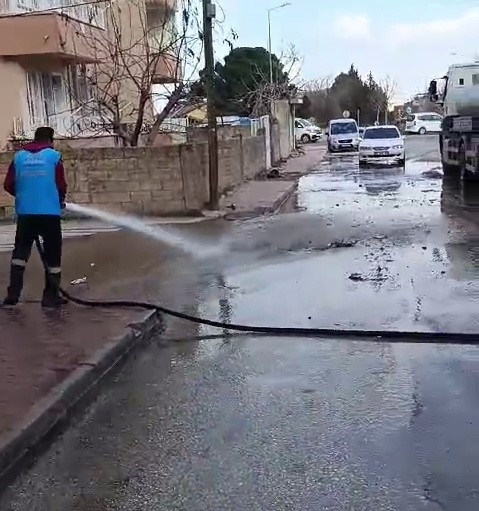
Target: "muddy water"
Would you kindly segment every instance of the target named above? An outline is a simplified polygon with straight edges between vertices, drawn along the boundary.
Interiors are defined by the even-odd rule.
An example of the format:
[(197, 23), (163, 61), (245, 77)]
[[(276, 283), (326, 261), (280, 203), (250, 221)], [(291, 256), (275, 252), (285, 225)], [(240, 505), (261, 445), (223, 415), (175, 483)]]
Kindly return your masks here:
[[(340, 340), (231, 336), (166, 346), (164, 335), (120, 374), (110, 389), (0, 500), (0, 508), (16, 510), (71, 509), (139, 510), (170, 509), (208, 511), (217, 509), (299, 511), (331, 510), (472, 511), (479, 509), (478, 353), (475, 347), (390, 345), (384, 342), (344, 342)], [(151, 275), (148, 291), (170, 282), (170, 298), (178, 308), (194, 308), (199, 315), (233, 321), (278, 326), (334, 326), (338, 328), (396, 328), (432, 331), (479, 331), (477, 315), (479, 268), (477, 264), (478, 228), (465, 217), (461, 206), (445, 211), (453, 200), (449, 184), (423, 174), (438, 166), (433, 156), (437, 140), (420, 137), (413, 140), (406, 169), (372, 168), (359, 171), (356, 157), (342, 154), (330, 159), (300, 182), (297, 199), (301, 212), (237, 222), (220, 222), (179, 228), (182, 233), (195, 232), (211, 241), (226, 237), (233, 250), (208, 271), (188, 256), (149, 239), (130, 233), (112, 233), (107, 247), (86, 244), (82, 256), (94, 249), (103, 269), (125, 287), (128, 276)], [(175, 334), (184, 341), (188, 333), (180, 327)]]

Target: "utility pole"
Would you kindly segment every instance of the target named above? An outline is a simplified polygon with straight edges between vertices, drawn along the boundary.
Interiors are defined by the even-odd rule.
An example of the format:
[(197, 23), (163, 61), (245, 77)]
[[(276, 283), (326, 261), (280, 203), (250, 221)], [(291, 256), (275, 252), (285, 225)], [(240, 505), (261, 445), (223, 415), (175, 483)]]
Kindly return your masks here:
[(203, 6), (203, 36), (205, 60), (205, 69), (207, 100), (208, 136), (209, 170), (209, 208), (212, 210), (217, 210), (219, 206), (218, 185), (219, 180), (218, 163), (218, 144), (216, 115), (214, 97), (215, 92), (214, 87), (214, 63), (213, 40), (212, 30), (213, 26), (213, 20), (216, 14), (216, 7), (211, 0), (202, 0)]
[(282, 4), (275, 7), (270, 8), (267, 10), (268, 18), (268, 41), (269, 63), (269, 82), (272, 86), (274, 80), (273, 73), (272, 47), (271, 34), (271, 12), (291, 5), (290, 1)]
[(269, 64), (269, 83), (273, 85), (273, 71), (272, 58), (272, 54), (271, 27), (271, 10), (273, 9), (268, 9), (267, 13), (268, 15), (268, 42)]

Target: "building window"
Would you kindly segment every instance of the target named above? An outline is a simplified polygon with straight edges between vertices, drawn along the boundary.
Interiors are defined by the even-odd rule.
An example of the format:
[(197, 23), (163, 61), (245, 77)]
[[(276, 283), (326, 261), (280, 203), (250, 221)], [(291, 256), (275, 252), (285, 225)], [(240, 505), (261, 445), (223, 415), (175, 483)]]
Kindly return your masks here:
[(29, 117), (29, 124), (32, 126), (40, 125), (45, 123), (45, 113), (43, 92), (41, 80), (41, 74), (36, 72), (27, 74), (27, 97)]
[(34, 71), (27, 73), (27, 99), (29, 115), (29, 125), (31, 129), (44, 125), (52, 126), (56, 131), (63, 132), (68, 129), (68, 118), (70, 114), (70, 110), (67, 103), (67, 94), (64, 79), (62, 74), (56, 73), (40, 72)]
[(464, 85), (464, 78), (460, 78), (459, 81), (459, 85)]
[(472, 84), (475, 85), (479, 85), (479, 74), (472, 74)]

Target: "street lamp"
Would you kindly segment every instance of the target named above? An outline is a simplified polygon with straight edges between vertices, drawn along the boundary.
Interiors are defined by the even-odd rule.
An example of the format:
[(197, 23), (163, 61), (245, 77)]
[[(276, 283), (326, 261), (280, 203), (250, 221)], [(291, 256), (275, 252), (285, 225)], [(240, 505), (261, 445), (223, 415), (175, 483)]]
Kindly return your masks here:
[(271, 12), (291, 5), (290, 1), (268, 9), (268, 42), (269, 62), (269, 66), (270, 84), (274, 83), (273, 82), (273, 70), (272, 57), (271, 28)]

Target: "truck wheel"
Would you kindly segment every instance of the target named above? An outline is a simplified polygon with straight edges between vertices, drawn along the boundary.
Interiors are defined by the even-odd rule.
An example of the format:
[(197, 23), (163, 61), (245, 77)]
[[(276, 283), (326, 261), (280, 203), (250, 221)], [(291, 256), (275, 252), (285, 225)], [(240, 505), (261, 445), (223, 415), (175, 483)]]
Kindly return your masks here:
[(466, 167), (466, 152), (465, 145), (464, 141), (461, 141), (459, 145), (458, 154), (458, 163), (460, 176), (463, 181), (469, 181), (470, 179), (470, 174)]
[(452, 176), (456, 174), (458, 174), (458, 170), (457, 166), (442, 162), (442, 167), (444, 176)]
[(479, 181), (479, 174), (474, 172), (471, 172), (464, 167), (464, 168), (461, 169), (461, 177), (464, 182), (468, 182), (475, 181), (475, 182)]
[(461, 175), (463, 181), (466, 182), (477, 181), (478, 179), (478, 178), (477, 174), (467, 171), (467, 169), (464, 169)]
[(420, 135), (424, 135), (428, 132), (427, 131), (425, 127), (421, 127), (418, 132)]

